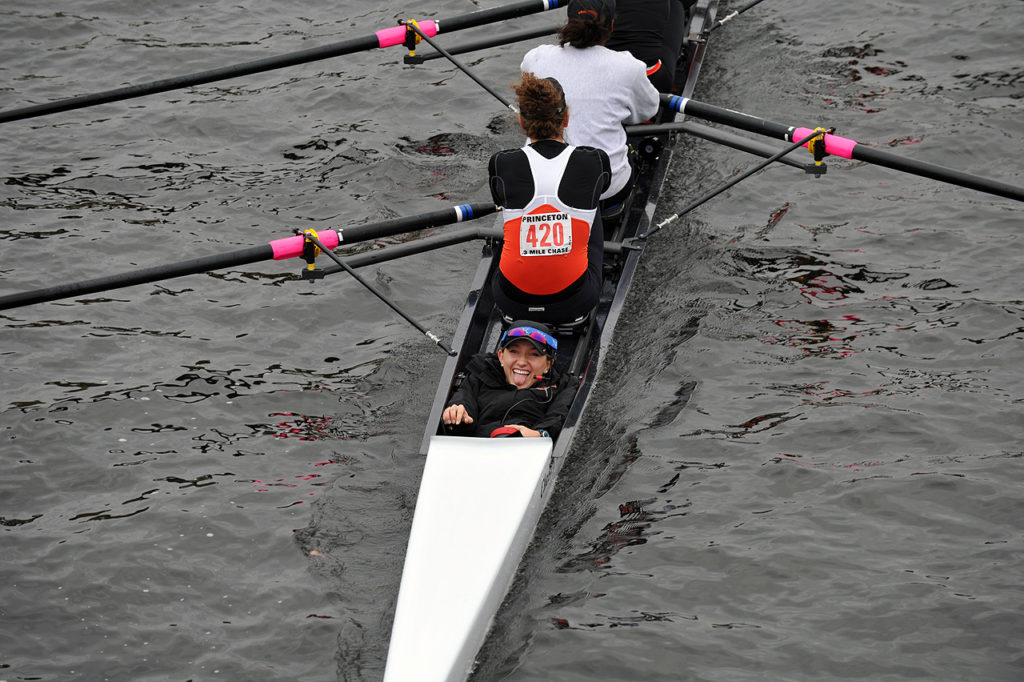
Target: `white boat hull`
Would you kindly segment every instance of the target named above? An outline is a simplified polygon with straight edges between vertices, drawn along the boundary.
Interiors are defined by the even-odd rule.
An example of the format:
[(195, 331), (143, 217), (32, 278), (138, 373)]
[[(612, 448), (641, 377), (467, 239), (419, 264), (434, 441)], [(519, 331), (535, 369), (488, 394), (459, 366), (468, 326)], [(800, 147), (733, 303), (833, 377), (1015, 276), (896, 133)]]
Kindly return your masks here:
[(552, 441), (547, 438), (488, 439), (436, 436), (431, 439), (417, 502), (397, 604), (384, 682), (444, 682), (465, 680), (528, 545), (546, 500), (544, 490), (551, 467)]

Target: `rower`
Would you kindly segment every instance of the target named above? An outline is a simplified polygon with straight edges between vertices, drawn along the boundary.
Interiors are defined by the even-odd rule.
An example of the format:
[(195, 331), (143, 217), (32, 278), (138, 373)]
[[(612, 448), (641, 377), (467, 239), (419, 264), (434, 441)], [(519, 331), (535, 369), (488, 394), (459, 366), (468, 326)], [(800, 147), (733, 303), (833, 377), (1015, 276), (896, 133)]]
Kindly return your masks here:
[(472, 357), (466, 367), (466, 377), (450, 399), (441, 417), (448, 434), (482, 437), (546, 437), (557, 438), (578, 386), (578, 380), (562, 373), (553, 367), (558, 344), (549, 327), (533, 321), (517, 321), (500, 336), (497, 354), (481, 353)]
[(521, 72), (532, 72), (540, 77), (554, 77), (563, 85), (569, 106), (573, 112), (565, 137), (571, 144), (592, 146), (603, 150), (609, 155), (612, 171), (611, 184), (602, 194), (602, 209), (609, 209), (621, 203), (629, 193), (633, 179), (633, 169), (628, 156), (627, 139), (622, 125), (642, 123), (654, 117), (659, 109), (659, 92), (647, 78), (645, 64), (628, 53), (612, 51), (604, 46), (612, 35), (616, 8), (615, 0), (570, 0), (567, 9), (567, 22), (558, 33), (559, 45), (541, 45), (526, 53), (521, 65)]
[(489, 161), (490, 187), (495, 204), (503, 207), (504, 241), (492, 289), (495, 302), (507, 320), (527, 318), (554, 325), (582, 323), (598, 302), (602, 284), (603, 243), (604, 235), (598, 208), (600, 195), (607, 189), (611, 172), (607, 153), (591, 147), (576, 147), (566, 144), (563, 135), (571, 113), (560, 85), (556, 79), (542, 79), (526, 72), (514, 87), (520, 112), (518, 121), (529, 139), (526, 147), (498, 152)]
[(682, 41), (689, 11), (696, 0), (617, 0), (616, 13), (612, 34), (605, 46), (611, 50), (628, 52), (647, 65), (647, 77), (658, 91), (664, 93), (672, 92), (675, 68), (681, 55)]

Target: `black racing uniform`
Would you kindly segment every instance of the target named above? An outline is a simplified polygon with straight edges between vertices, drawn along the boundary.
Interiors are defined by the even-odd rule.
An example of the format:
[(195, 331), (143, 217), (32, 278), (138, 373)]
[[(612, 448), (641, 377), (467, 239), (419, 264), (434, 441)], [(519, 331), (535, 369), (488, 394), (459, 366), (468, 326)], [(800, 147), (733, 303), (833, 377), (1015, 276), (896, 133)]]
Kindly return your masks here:
[[(599, 210), (592, 225), (588, 243), (588, 264), (586, 272), (561, 292), (540, 296), (520, 291), (498, 271), (493, 281), (492, 291), (499, 309), (512, 319), (529, 319), (551, 324), (571, 322), (588, 313), (598, 302), (602, 284), (603, 242), (604, 233)], [(611, 176), (610, 162), (605, 152), (592, 147), (582, 146), (574, 148), (558, 189), (558, 197), (567, 204), (582, 209), (598, 208), (601, 194), (608, 188)], [(489, 162), (490, 187), (494, 203), (505, 208), (518, 209), (526, 207), (536, 194), (528, 159), (522, 149), (510, 149), (493, 154)], [(567, 145), (555, 140), (541, 140), (530, 145), (544, 157), (550, 159), (558, 155)]]
[(519, 389), (507, 381), (502, 367), (495, 354), (476, 354), (467, 365), (467, 376), (448, 402), (448, 406), (463, 404), (474, 423), (446, 426), (446, 433), (453, 435), (489, 437), (493, 430), (501, 426), (516, 424), (537, 430), (546, 430), (554, 440), (561, 430), (569, 408), (578, 388), (578, 380), (562, 374), (552, 367), (542, 380), (535, 382), (530, 388)]
[(627, 51), (651, 68), (661, 60), (661, 64), (657, 71), (649, 75), (649, 80), (662, 94), (671, 92), (675, 68), (680, 55), (689, 7), (695, 4), (695, 0), (618, 0), (616, 4), (616, 15), (612, 35), (605, 47), (618, 51)]

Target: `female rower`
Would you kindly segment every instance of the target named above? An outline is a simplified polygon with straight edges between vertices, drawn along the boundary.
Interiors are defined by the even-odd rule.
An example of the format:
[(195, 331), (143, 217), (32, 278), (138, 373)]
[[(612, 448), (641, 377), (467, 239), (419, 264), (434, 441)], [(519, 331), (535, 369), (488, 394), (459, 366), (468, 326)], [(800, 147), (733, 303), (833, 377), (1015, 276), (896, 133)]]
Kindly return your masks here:
[(557, 438), (578, 385), (576, 380), (562, 376), (552, 367), (557, 348), (557, 341), (548, 328), (538, 323), (521, 321), (514, 323), (501, 337), (497, 354), (477, 354), (467, 364), (467, 377), (452, 396), (441, 417), (448, 430), (455, 435), (468, 435), (482, 437), (515, 436)]
[(598, 209), (600, 195), (607, 189), (610, 175), (609, 156), (598, 148), (567, 146), (562, 135), (571, 115), (561, 88), (555, 79), (540, 79), (527, 72), (514, 87), (520, 111), (519, 122), (530, 141), (525, 147), (496, 153), (489, 161), (490, 186), (494, 203), (503, 207), (504, 241), (497, 275), (493, 278), (492, 291), (499, 309), (509, 318), (529, 318), (552, 324), (573, 322), (587, 315), (598, 302), (601, 286), (604, 236)]
[(522, 61), (521, 70), (542, 77), (554, 77), (561, 83), (573, 114), (565, 138), (572, 144), (593, 146), (607, 152), (611, 161), (612, 181), (601, 197), (607, 207), (617, 203), (629, 192), (633, 170), (627, 155), (627, 139), (622, 125), (640, 123), (653, 117), (659, 109), (659, 93), (647, 78), (645, 64), (626, 52), (613, 51), (604, 46), (612, 34), (616, 0), (570, 0), (567, 8), (568, 18), (566, 25), (558, 32), (560, 45), (541, 45), (528, 52)]

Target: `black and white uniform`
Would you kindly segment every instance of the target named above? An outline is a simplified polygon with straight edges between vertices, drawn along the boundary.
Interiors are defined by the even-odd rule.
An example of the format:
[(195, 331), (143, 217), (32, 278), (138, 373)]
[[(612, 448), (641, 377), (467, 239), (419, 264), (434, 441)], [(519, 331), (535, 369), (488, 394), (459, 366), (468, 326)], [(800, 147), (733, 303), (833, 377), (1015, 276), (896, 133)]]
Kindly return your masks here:
[[(493, 201), (502, 208), (506, 230), (500, 270), (494, 279), (492, 291), (499, 308), (511, 318), (558, 324), (575, 320), (588, 312), (597, 304), (601, 287), (604, 237), (598, 209), (601, 194), (608, 186), (611, 173), (607, 153), (591, 147), (572, 147), (556, 140), (541, 140), (524, 148), (498, 152), (489, 161), (490, 185)], [(528, 252), (523, 224), (514, 222), (547, 197), (570, 215), (576, 228), (572, 233), (572, 250), (557, 254), (553, 249), (532, 254)], [(590, 223), (585, 233), (579, 230), (579, 221)]]

